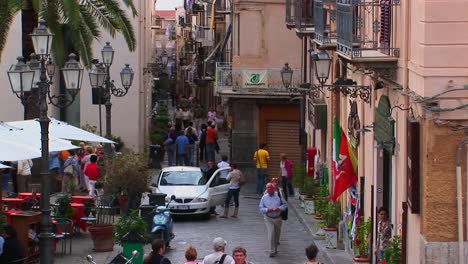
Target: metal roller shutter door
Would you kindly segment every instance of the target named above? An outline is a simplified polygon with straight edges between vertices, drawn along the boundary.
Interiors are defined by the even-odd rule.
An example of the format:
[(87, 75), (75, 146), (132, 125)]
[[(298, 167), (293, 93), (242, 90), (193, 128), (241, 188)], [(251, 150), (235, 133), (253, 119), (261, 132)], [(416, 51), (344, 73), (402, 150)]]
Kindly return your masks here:
[(280, 154), (285, 153), (288, 159), (292, 160), (294, 164), (299, 164), (301, 157), (301, 146), (299, 143), (299, 128), (300, 124), (299, 121), (282, 121), (272, 120), (267, 122), (267, 149), (270, 155), (270, 159), (268, 173), (270, 177), (279, 177), (279, 170)]

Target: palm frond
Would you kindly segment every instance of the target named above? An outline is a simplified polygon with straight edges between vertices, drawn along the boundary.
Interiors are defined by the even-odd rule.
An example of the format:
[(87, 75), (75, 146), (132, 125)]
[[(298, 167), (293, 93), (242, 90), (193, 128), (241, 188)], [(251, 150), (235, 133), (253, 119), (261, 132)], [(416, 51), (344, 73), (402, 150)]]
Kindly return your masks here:
[(63, 23), (66, 24), (70, 25), (71, 27), (76, 28), (82, 23), (82, 18), (80, 12), (80, 7), (79, 0), (68, 0), (64, 1), (60, 1), (61, 5), (63, 9)]
[(133, 2), (133, 0), (123, 0), (123, 2), (126, 7), (131, 9), (132, 13), (132, 14), (134, 18), (138, 16), (138, 13)]
[(79, 54), (79, 57), (81, 62), (85, 67), (90, 68), (92, 64), (91, 62), (93, 58), (92, 47), (91, 48), (93, 36), (89, 34), (89, 32), (85, 27), (81, 25), (76, 31), (73, 31), (73, 34), (70, 34), (70, 38), (73, 42), (73, 44), (75, 48)]
[(111, 37), (115, 37), (116, 32), (118, 28), (118, 24), (117, 23), (109, 11), (110, 10), (107, 10), (105, 5), (99, 0), (85, 0), (87, 1), (82, 1), (82, 5), (91, 15), (97, 23), (107, 31), (111, 36)]
[(118, 25), (118, 31), (123, 35), (128, 47), (130, 51), (134, 51), (136, 48), (136, 39), (135, 34), (132, 23), (126, 14), (124, 10), (121, 9), (117, 1), (113, 0), (102, 0), (102, 2), (113, 16), (116, 21), (117, 21)]
[(14, 18), (18, 13), (25, 5), (25, 0), (10, 0), (8, 1), (0, 1), (0, 62), (1, 60), (1, 55), (5, 46), (10, 28), (12, 22)]
[(99, 30), (99, 26), (96, 22), (93, 16), (89, 13), (87, 9), (82, 6), (80, 6), (81, 17), (82, 17), (84, 24), (83, 22), (83, 26), (85, 26), (85, 28), (89, 33), (91, 35), (95, 38), (99, 38), (101, 36), (101, 32)]

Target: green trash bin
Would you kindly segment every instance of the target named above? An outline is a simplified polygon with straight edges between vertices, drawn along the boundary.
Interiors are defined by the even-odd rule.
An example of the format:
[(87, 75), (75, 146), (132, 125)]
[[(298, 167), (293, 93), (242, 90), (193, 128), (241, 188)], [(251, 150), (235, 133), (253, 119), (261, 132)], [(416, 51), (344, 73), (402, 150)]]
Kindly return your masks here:
[(123, 255), (128, 259), (132, 258), (132, 252), (136, 250), (139, 254), (138, 257), (132, 260), (132, 263), (137, 264), (143, 264), (143, 247), (145, 243), (144, 238), (140, 235), (133, 231), (129, 231), (123, 238)]

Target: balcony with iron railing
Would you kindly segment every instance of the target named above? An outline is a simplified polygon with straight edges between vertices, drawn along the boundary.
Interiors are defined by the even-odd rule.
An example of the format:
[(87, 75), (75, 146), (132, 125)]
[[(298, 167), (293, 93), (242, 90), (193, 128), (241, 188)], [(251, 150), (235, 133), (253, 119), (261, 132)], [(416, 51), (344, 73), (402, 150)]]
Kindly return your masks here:
[(209, 26), (199, 25), (194, 25), (193, 35), (196, 42), (202, 43), (201, 44), (201, 46), (213, 46), (214, 40), (214, 31), (211, 31)]
[(395, 62), (399, 56), (399, 48), (394, 47), (394, 37), (395, 31), (392, 27), (393, 17), (396, 7), (400, 5), (400, 0), (382, 0), (378, 1), (372, 0), (336, 0), (337, 10), (337, 51), (339, 55), (351, 61), (370, 62)]
[(314, 0), (314, 24), (315, 28), (314, 41), (316, 43), (323, 48), (336, 48), (336, 36), (337, 38), (336, 29), (336, 0)]
[(295, 11), (294, 13), (295, 5), (295, 0), (286, 0), (285, 6), (286, 5), (285, 11), (286, 11), (285, 19), (285, 23), (287, 28), (290, 29), (295, 27), (295, 21), (294, 17)]
[(217, 0), (216, 3), (216, 7), (215, 11), (216, 15), (220, 15), (222, 16), (231, 14), (231, 8), (232, 0)]
[[(243, 68), (233, 68), (231, 63), (219, 62), (216, 65), (216, 73), (214, 83), (215, 91), (218, 95), (230, 97), (266, 98), (275, 97), (289, 97), (296, 94), (290, 92), (283, 84), (281, 74), (281, 69), (265, 69)], [(298, 87), (302, 80), (301, 74), (294, 74), (292, 80), (291, 87)], [(294, 72), (301, 73), (300, 69), (294, 69)]]
[(314, 4), (314, 0), (286, 0), (286, 6), (285, 10), (286, 12), (285, 19), (286, 27), (289, 29), (295, 28), (298, 34), (314, 34), (314, 10), (313, 6)]
[(297, 33), (302, 34), (314, 34), (314, 12), (313, 14), (314, 8), (314, 0), (294, 0), (294, 22)]

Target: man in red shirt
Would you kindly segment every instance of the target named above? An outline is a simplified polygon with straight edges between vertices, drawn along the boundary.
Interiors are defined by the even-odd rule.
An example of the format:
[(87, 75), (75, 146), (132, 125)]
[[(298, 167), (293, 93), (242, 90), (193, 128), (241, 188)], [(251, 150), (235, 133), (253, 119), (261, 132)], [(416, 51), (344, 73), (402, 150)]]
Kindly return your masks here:
[(215, 153), (216, 145), (218, 137), (218, 132), (215, 128), (215, 125), (217, 125), (213, 122), (208, 122), (208, 126), (207, 131), (206, 140), (207, 160), (211, 160), (215, 161)]
[(89, 179), (89, 184), (88, 188), (90, 197), (91, 196), (96, 196), (95, 190), (95, 185), (97, 180), (100, 176), (100, 172), (99, 167), (97, 164), (98, 156), (93, 154), (90, 158), (91, 163), (87, 166), (86, 167), (84, 173)]

